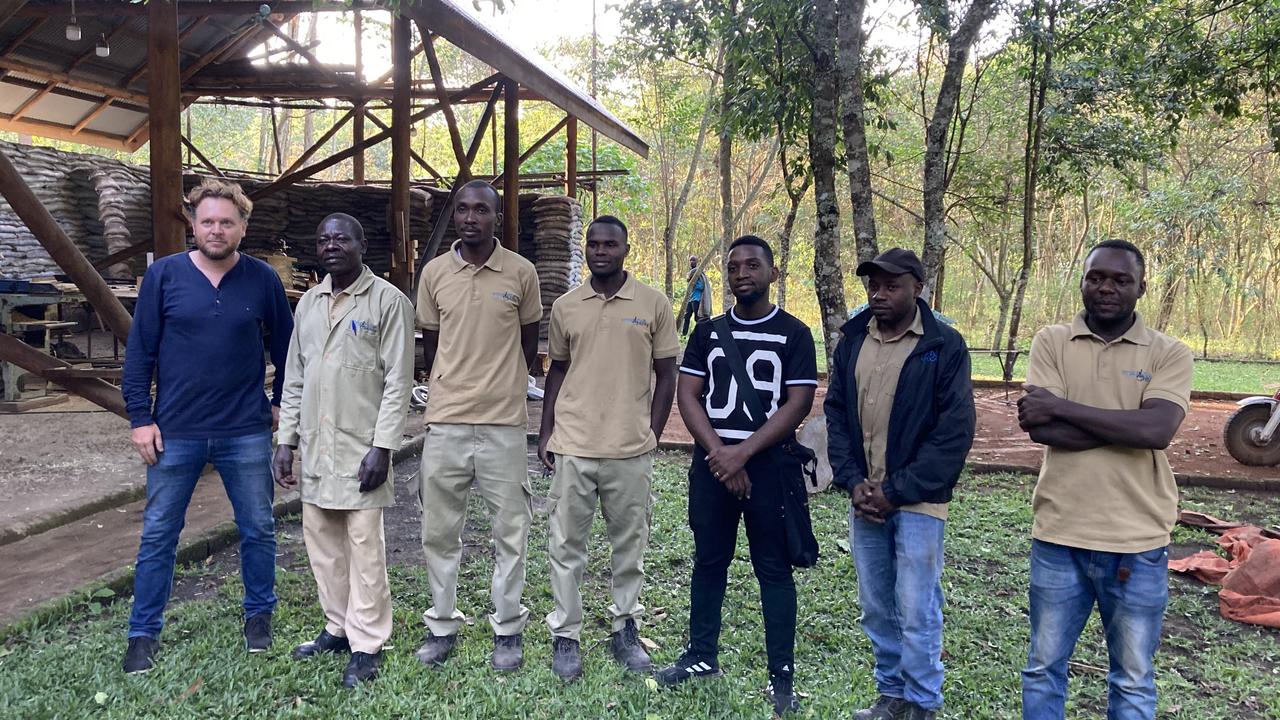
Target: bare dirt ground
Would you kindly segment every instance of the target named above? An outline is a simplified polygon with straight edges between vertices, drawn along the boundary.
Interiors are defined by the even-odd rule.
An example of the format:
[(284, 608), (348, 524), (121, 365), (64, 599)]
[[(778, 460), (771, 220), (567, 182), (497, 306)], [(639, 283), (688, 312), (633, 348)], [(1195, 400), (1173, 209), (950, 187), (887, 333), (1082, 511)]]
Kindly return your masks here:
[(10, 528), (116, 492), (144, 486), (144, 466), (129, 443), (129, 423), (112, 413), (89, 410), (95, 406), (78, 398), (44, 410), (17, 414), (0, 414), (0, 528)]

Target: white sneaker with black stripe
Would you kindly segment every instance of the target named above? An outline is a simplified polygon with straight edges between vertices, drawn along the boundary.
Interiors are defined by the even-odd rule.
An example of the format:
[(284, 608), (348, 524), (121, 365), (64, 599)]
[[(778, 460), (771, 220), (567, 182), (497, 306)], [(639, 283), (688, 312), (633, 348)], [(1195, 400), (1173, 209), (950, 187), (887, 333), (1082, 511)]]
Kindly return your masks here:
[(710, 678), (719, 677), (723, 674), (717, 662), (714, 658), (709, 659), (701, 657), (686, 651), (674, 665), (655, 671), (654, 676), (659, 683), (668, 687), (673, 686), (693, 678)]

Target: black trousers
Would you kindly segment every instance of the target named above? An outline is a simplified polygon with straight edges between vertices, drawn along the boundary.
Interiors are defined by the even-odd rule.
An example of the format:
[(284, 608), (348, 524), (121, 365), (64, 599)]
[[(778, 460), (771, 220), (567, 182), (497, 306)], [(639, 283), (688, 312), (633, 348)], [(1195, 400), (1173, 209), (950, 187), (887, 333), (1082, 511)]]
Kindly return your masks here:
[(695, 317), (701, 303), (701, 300), (691, 300), (686, 303), (682, 312), (681, 322), (682, 322), (681, 334), (687, 336), (690, 320)]
[(697, 447), (689, 473), (689, 523), (694, 535), (695, 553), (691, 584), (690, 631), (690, 652), (704, 659), (717, 659), (728, 568), (735, 554), (739, 520), (744, 520), (753, 570), (759, 582), (768, 666), (771, 675), (790, 677), (794, 671), (794, 643), (797, 607), (796, 591), (787, 550), (781, 510), (782, 494), (781, 472), (792, 471), (781, 450), (773, 448), (760, 453), (746, 465), (752, 485), (751, 496), (743, 501), (736, 498), (711, 474), (702, 448)]

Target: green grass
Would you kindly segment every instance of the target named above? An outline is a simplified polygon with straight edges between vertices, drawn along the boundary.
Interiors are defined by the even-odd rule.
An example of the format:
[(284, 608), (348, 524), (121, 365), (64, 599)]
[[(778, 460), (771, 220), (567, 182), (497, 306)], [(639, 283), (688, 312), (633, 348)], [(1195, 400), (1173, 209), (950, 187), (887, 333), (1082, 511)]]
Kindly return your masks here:
[[(330, 657), (302, 663), (288, 660), (289, 647), (315, 634), (318, 614), (313, 583), (301, 557), (297, 525), (283, 527), (281, 568), (274, 651), (250, 658), (241, 650), (239, 612), (241, 587), (232, 560), (185, 569), (184, 580), (216, 586), (212, 597), (171, 606), (158, 669), (141, 677), (124, 677), (119, 668), (129, 603), (100, 607), (84, 604), (19, 631), (0, 651), (0, 716), (16, 718), (326, 717), (379, 718), (692, 718), (767, 718), (763, 641), (757, 593), (743, 540), (731, 573), (722, 641), (726, 677), (668, 691), (655, 691), (640, 677), (625, 675), (610, 661), (607, 649), (607, 558), (598, 522), (586, 586), (585, 679), (566, 687), (549, 672), (549, 637), (541, 619), (551, 608), (545, 548), (546, 518), (538, 515), (531, 538), (526, 602), (533, 612), (526, 636), (526, 668), (500, 677), (488, 669), (489, 630), (484, 619), (491, 562), (483, 551), (462, 567), (460, 608), (479, 617), (465, 631), (459, 654), (442, 670), (425, 670), (412, 657), (423, 631), (419, 615), (429, 602), (426, 572), (413, 563), (392, 565), (396, 628), (382, 677), (372, 686), (348, 693), (336, 685), (343, 660)], [(945, 653), (947, 718), (1004, 720), (1019, 715), (1018, 668), (1024, 663), (1028, 631), (1025, 616), (1032, 477), (1005, 475), (966, 478), (952, 510), (947, 541)], [(1280, 643), (1276, 632), (1231, 623), (1218, 617), (1215, 590), (1175, 577), (1164, 645), (1158, 659), (1161, 718), (1280, 718)], [(796, 574), (800, 593), (797, 682), (808, 718), (842, 718), (874, 698), (870, 649), (857, 624), (856, 579), (847, 548), (847, 499), (828, 493), (814, 500), (814, 521), (824, 552), (818, 568)], [(655, 660), (669, 663), (685, 641), (691, 544), (686, 518), (684, 466), (675, 456), (658, 463), (654, 490), (658, 497), (643, 602), (657, 614), (641, 633), (659, 644)], [(1226, 517), (1274, 518), (1273, 502), (1224, 491), (1198, 490), (1187, 493), (1188, 505)], [(1069, 717), (1101, 717), (1105, 696), (1105, 679), (1088, 671), (1073, 673)], [(1087, 666), (1106, 667), (1105, 653), (1096, 619), (1082, 637), (1074, 660)], [(1209, 545), (1209, 534), (1179, 529), (1175, 542)], [(481, 519), (473, 499), (472, 518)]]
[[(1193, 390), (1245, 393), (1271, 394), (1275, 389), (1266, 390), (1265, 385), (1280, 383), (1280, 364), (1222, 360), (1224, 361), (1196, 361), (1194, 370)], [(971, 357), (973, 378), (1001, 379), (1003, 370), (998, 360), (988, 354), (973, 353)], [(1019, 381), (1025, 378), (1026, 358), (1025, 354), (1019, 356), (1014, 368), (1014, 378)]]

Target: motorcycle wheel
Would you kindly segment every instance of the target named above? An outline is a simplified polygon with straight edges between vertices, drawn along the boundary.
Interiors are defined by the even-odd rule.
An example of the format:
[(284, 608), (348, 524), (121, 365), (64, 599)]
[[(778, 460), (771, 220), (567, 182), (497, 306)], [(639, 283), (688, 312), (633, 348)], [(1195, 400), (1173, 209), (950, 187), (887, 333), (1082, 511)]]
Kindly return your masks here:
[(1260, 431), (1270, 418), (1272, 410), (1271, 405), (1249, 405), (1241, 408), (1231, 415), (1223, 430), (1223, 442), (1230, 455), (1243, 465), (1254, 466), (1271, 466), (1280, 464), (1280, 431), (1275, 434), (1267, 445), (1258, 445), (1253, 438), (1255, 432)]

